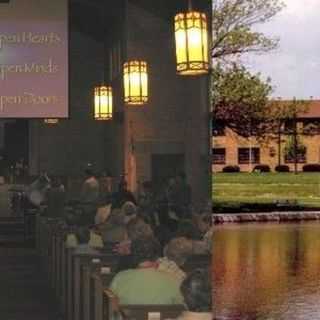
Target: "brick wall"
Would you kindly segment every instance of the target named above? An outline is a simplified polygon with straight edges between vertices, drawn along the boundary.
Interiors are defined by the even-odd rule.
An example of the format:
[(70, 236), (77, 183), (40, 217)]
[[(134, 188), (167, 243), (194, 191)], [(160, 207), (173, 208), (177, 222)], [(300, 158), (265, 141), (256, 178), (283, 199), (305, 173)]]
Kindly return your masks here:
[[(241, 171), (246, 172), (251, 171), (256, 164), (238, 164), (238, 148), (247, 148), (251, 147), (260, 149), (260, 163), (263, 164), (269, 165), (272, 171), (278, 165), (279, 161), (278, 160), (279, 148), (276, 138), (265, 143), (261, 143), (254, 138), (248, 139), (239, 136), (227, 127), (225, 136), (212, 137), (212, 148), (226, 148), (226, 164), (218, 164), (212, 165), (213, 172), (221, 172), (224, 166), (229, 165), (239, 165)], [(307, 147), (306, 159), (306, 163), (320, 163), (320, 152), (319, 135), (310, 136), (299, 134), (299, 140)], [(287, 135), (281, 135), (281, 142), (280, 152), (281, 156), (281, 164), (288, 165), (292, 172), (294, 169), (294, 163), (285, 163), (284, 150), (286, 142), (290, 137)], [(305, 163), (301, 164), (298, 164), (298, 170), (301, 171), (303, 166)]]
[(209, 186), (208, 158), (209, 146), (209, 123), (207, 94), (208, 96), (208, 86), (206, 77), (195, 78), (189, 79), (176, 75), (173, 18), (169, 22), (144, 10), (140, 7), (135, 6), (129, 2), (127, 9), (127, 58), (139, 58), (147, 61), (149, 69), (149, 92), (150, 98), (148, 104), (142, 107), (125, 107), (125, 119), (126, 135), (125, 142), (126, 166), (128, 172), (129, 164), (129, 158), (132, 136), (134, 141), (137, 172), (137, 180), (141, 181), (152, 179), (151, 158), (153, 154), (184, 154), (185, 158), (184, 168), (189, 182), (192, 186), (193, 192), (193, 199), (195, 203), (207, 201), (210, 193)]

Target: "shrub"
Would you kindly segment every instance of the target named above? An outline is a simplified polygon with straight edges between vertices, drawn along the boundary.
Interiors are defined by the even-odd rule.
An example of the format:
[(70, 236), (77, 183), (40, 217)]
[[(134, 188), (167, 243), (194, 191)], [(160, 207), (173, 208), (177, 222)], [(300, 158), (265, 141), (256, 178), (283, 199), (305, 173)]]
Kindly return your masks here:
[(270, 171), (270, 167), (269, 165), (265, 165), (261, 164), (263, 165), (256, 165), (253, 170), (253, 172), (270, 172), (271, 170)]
[(228, 165), (230, 166), (226, 166), (223, 168), (223, 172), (225, 173), (229, 173), (240, 172), (240, 167), (235, 165), (234, 166)]
[(289, 166), (285, 165), (278, 165), (275, 167), (275, 171), (278, 172), (290, 172), (290, 170)]
[(320, 172), (320, 164), (307, 164), (303, 166), (303, 172)]

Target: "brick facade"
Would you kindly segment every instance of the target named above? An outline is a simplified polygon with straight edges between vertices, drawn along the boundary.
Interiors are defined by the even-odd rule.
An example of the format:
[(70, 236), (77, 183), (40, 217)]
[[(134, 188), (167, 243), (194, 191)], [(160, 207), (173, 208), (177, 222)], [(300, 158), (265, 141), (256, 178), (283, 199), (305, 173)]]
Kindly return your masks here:
[[(246, 172), (251, 172), (256, 164), (262, 164), (270, 166), (271, 170), (274, 171), (275, 167), (280, 164), (289, 165), (290, 171), (294, 171), (294, 161), (289, 161), (286, 159), (284, 149), (291, 135), (284, 132), (281, 135), (281, 141), (280, 146), (277, 135), (274, 139), (270, 139), (263, 143), (259, 142), (255, 137), (248, 138), (244, 138), (238, 135), (226, 126), (224, 135), (214, 136), (212, 138), (212, 146), (213, 150), (220, 149), (215, 153), (219, 154), (223, 154), (222, 148), (225, 153), (224, 161), (222, 156), (217, 155), (212, 157), (217, 162), (212, 164), (212, 172), (221, 172), (226, 165), (238, 165), (241, 171)], [(305, 159), (300, 159), (302, 163), (298, 163), (297, 167), (300, 172), (304, 164), (311, 164), (320, 163), (320, 127), (311, 134), (305, 134), (304, 127), (306, 123), (319, 123), (320, 101), (316, 100), (311, 102), (308, 113), (298, 117), (297, 123), (298, 139), (306, 148)], [(253, 150), (258, 148), (259, 158), (258, 162), (250, 161), (253, 163), (240, 163), (239, 158), (240, 148), (245, 148)], [(255, 157), (252, 153), (251, 161)]]

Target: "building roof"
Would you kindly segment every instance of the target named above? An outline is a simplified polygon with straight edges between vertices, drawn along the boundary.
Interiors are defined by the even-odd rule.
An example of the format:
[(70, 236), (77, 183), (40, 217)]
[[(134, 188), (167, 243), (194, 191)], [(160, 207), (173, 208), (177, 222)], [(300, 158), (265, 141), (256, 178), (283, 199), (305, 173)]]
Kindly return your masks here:
[(301, 115), (298, 116), (301, 118), (320, 118), (320, 100), (312, 100), (309, 105), (308, 108), (307, 112)]
[[(305, 119), (314, 118), (320, 118), (320, 100), (306, 100), (307, 103), (309, 103), (306, 112), (298, 113), (298, 118), (307, 118)], [(290, 101), (288, 100), (283, 100), (280, 102), (286, 103), (290, 103)]]

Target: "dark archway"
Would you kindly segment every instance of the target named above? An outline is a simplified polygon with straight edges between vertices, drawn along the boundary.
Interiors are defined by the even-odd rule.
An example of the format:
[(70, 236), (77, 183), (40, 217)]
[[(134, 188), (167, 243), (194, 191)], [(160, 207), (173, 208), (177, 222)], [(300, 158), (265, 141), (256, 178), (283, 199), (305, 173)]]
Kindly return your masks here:
[(16, 120), (12, 120), (5, 122), (4, 126), (3, 155), (5, 161), (7, 166), (14, 165), (17, 160), (23, 158), (26, 164), (28, 164), (29, 140), (29, 121), (25, 119), (18, 119)]

